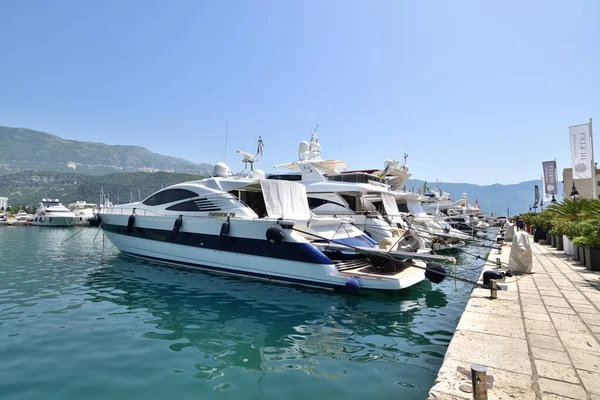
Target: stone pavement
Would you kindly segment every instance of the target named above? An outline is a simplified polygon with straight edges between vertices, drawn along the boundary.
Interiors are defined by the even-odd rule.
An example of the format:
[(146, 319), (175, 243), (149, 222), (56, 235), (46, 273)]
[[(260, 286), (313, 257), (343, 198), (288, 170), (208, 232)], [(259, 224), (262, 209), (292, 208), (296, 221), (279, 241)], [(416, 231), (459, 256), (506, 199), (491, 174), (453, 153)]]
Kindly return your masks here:
[[(523, 276), (515, 282), (516, 277), (506, 278), (508, 291), (498, 291), (498, 299), (490, 300), (490, 290), (480, 289), (474, 290), (459, 323), (448, 349), (434, 386), (430, 392), (429, 399), (472, 399), (472, 394), (463, 391), (458, 387), (471, 384), (470, 367), (473, 363), (487, 366), (487, 374), (494, 377), (493, 388), (488, 389), (488, 399), (535, 399), (540, 400), (577, 399), (600, 400), (600, 273), (591, 272), (559, 251), (546, 245), (535, 244), (530, 236), (533, 254), (533, 274)], [(510, 242), (502, 250), (502, 255), (493, 249), (483, 270), (495, 269), (496, 257), (500, 257), (504, 266), (508, 261), (510, 246)]]

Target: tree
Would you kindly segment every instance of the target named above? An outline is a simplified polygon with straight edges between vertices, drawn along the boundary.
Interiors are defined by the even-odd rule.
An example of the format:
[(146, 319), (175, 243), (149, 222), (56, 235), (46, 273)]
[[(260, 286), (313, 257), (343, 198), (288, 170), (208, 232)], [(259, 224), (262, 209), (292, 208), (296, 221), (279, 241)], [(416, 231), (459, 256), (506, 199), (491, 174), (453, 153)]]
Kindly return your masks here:
[(546, 210), (555, 218), (568, 221), (575, 221), (583, 219), (587, 216), (590, 216), (597, 209), (594, 203), (588, 199), (575, 197), (577, 198), (571, 199), (566, 198), (561, 202), (552, 204)]

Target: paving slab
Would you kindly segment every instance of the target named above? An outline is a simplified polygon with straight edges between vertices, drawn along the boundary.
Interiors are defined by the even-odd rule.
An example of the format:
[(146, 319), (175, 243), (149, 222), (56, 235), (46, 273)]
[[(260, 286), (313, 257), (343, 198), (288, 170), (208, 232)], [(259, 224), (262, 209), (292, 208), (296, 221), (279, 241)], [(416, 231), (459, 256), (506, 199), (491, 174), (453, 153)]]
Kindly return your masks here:
[[(486, 333), (511, 338), (525, 339), (525, 332), (522, 321), (520, 317), (492, 314), (488, 314), (477, 312), (465, 311), (461, 317), (460, 321), (457, 327), (458, 330), (470, 331)], [(535, 323), (540, 321), (531, 321)]]
[(531, 349), (532, 355), (535, 360), (542, 360), (551, 361), (564, 364), (571, 365), (571, 359), (569, 358), (569, 354), (565, 351), (560, 351), (542, 348), (543, 347), (538, 347), (532, 346)]
[(583, 370), (578, 370), (579, 375), (583, 383), (584, 388), (590, 393), (597, 394), (595, 395), (600, 395), (600, 373)]
[(568, 348), (567, 351), (573, 364), (576, 369), (586, 370), (594, 372), (600, 372), (600, 353), (596, 353), (588, 350), (583, 350)]
[(552, 361), (540, 360), (535, 360), (535, 364), (537, 371), (538, 376), (555, 380), (563, 381), (572, 383), (577, 384), (579, 383), (579, 379), (574, 368), (569, 365), (562, 363), (557, 363)]
[(564, 331), (558, 331), (559, 336), (561, 340), (566, 348), (571, 348), (584, 350), (594, 352), (600, 352), (600, 346), (597, 341), (592, 334), (588, 334), (576, 333)]
[(577, 399), (586, 400), (587, 398), (586, 390), (581, 386), (576, 384), (544, 378), (539, 378), (538, 381), (540, 389), (542, 393), (559, 395), (573, 399)]
[(580, 316), (576, 315), (569, 315), (553, 313), (549, 313), (557, 331), (567, 331), (569, 332), (585, 334), (589, 332), (586, 326)]
[(546, 309), (550, 312), (556, 313), (567, 314), (575, 315), (576, 313), (577, 312), (570, 307), (557, 307), (547, 306)]

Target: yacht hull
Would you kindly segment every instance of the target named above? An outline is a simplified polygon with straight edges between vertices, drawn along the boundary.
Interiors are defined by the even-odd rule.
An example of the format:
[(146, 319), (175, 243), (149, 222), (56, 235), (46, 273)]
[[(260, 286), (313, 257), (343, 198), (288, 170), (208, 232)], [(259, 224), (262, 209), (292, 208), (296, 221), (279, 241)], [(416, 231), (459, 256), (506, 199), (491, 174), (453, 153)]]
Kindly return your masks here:
[(37, 226), (62, 227), (71, 227), (75, 225), (75, 217), (59, 217), (45, 216), (43, 217), (39, 217), (30, 219), (30, 225)]

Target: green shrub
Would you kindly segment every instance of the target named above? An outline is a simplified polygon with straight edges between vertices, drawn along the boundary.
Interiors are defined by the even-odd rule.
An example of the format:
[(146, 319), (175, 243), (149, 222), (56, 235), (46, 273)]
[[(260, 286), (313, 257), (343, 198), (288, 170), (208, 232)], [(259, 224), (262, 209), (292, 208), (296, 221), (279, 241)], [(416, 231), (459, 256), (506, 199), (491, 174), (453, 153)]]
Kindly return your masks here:
[(578, 236), (573, 239), (573, 243), (578, 247), (591, 248), (600, 248), (600, 221), (598, 220), (579, 221), (578, 232)]
[(565, 226), (565, 230), (564, 234), (568, 237), (569, 240), (573, 241), (576, 237), (580, 236), (580, 221), (568, 221)]
[(548, 232), (552, 235), (559, 236), (565, 235), (566, 229), (569, 222), (564, 220), (560, 220), (554, 219), (552, 221), (551, 219), (552, 229)]

